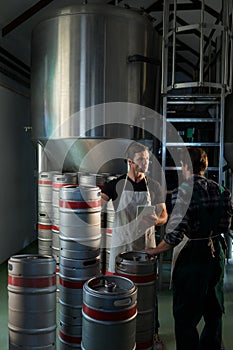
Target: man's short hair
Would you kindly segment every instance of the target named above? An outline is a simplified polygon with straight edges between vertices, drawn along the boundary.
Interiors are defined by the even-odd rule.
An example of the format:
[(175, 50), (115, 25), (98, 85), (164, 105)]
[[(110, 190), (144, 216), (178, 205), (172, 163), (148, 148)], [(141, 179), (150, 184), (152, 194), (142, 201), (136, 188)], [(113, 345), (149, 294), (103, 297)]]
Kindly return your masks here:
[(148, 147), (142, 144), (135, 141), (131, 143), (128, 147), (126, 151), (125, 155), (128, 160), (128, 158), (132, 160), (133, 160), (136, 153), (139, 153), (144, 151), (148, 151), (149, 153), (149, 151)]
[[(197, 174), (201, 175), (204, 174), (205, 171), (208, 166), (208, 159), (207, 154), (202, 148), (196, 147), (192, 146), (194, 147), (187, 147), (188, 155), (186, 151), (183, 155), (183, 160), (182, 158), (183, 163), (188, 165), (188, 169), (193, 171), (192, 172), (193, 174)], [(189, 154), (189, 158), (188, 156)]]

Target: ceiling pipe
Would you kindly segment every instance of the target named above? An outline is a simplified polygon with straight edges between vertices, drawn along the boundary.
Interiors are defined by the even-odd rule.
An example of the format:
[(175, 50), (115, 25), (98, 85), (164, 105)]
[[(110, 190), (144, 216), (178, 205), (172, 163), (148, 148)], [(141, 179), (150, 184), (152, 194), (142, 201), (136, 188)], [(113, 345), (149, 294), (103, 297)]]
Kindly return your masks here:
[(4, 27), (2, 29), (2, 37), (6, 36), (8, 34), (15, 29), (20, 25), (26, 21), (31, 17), (37, 13), (42, 9), (55, 0), (41, 0), (28, 9)]

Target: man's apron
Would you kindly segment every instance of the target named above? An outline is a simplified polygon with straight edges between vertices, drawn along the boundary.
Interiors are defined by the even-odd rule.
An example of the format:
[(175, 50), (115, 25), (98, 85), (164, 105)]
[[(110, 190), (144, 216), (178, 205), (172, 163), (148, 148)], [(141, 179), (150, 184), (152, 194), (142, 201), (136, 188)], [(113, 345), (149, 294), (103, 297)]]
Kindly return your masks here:
[(133, 191), (125, 190), (126, 185), (128, 177), (126, 177), (122, 193), (119, 202), (118, 207), (115, 213), (115, 219), (113, 225), (111, 244), (110, 252), (109, 265), (108, 272), (115, 272), (115, 260), (116, 256), (124, 252), (129, 251), (138, 251), (143, 250), (146, 248), (154, 248), (156, 245), (155, 238), (154, 225), (151, 227), (146, 229), (143, 224), (143, 222), (137, 219), (137, 206), (140, 205), (146, 206), (151, 204), (151, 199), (146, 179), (145, 178), (146, 183), (147, 191)]
[[(185, 234), (184, 237), (182, 241), (175, 247), (174, 246), (173, 252), (171, 268), (171, 274), (170, 287), (172, 286), (172, 282), (174, 269), (175, 268), (178, 257), (188, 242), (188, 241), (193, 242), (197, 241), (202, 242), (206, 241), (206, 243), (211, 252), (212, 258), (215, 258), (215, 251), (214, 244), (212, 239), (213, 239), (219, 236), (219, 235), (210, 236), (206, 238), (194, 239), (189, 239)], [(220, 307), (224, 313), (223, 289), (223, 281), (220, 279), (218, 283), (216, 284), (215, 289), (215, 295)], [(222, 277), (224, 274), (224, 267), (225, 259), (224, 252), (222, 248), (222, 245), (219, 241), (219, 245), (221, 246), (220, 252), (218, 248), (218, 250), (216, 258), (219, 266), (219, 268), (222, 272)], [(197, 254), (199, 254), (199, 252), (197, 249)], [(190, 272), (191, 274), (191, 269)]]
[[(214, 250), (213, 243), (211, 237), (212, 236), (205, 238), (196, 239), (192, 239), (188, 238), (184, 233), (184, 236), (181, 242), (176, 246), (173, 249), (172, 261), (171, 266), (171, 283), (172, 281), (172, 277), (176, 262), (178, 257), (182, 250), (185, 246), (189, 240), (194, 241), (205, 241), (209, 240), (208, 245), (210, 248), (213, 257), (214, 255)], [(215, 237), (219, 235), (214, 236)]]
[(172, 260), (171, 267), (171, 275), (170, 286), (171, 288), (172, 281), (172, 277), (176, 262), (179, 255), (182, 250), (185, 246), (189, 239), (186, 235), (184, 235), (183, 239), (178, 245), (173, 248)]

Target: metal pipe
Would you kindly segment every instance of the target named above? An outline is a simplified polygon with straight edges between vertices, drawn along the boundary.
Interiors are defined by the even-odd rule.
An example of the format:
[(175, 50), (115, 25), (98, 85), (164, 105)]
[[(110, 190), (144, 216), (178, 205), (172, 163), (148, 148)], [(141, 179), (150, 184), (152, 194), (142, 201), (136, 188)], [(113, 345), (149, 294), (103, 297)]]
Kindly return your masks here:
[(3, 37), (10, 33), (12, 31), (27, 20), (35, 14), (45, 7), (54, 0), (41, 0), (35, 4), (13, 20), (9, 24), (2, 28), (2, 35)]
[(162, 73), (161, 82), (162, 80), (161, 89), (161, 93), (166, 93), (167, 91), (167, 87), (168, 83), (167, 79), (168, 65), (168, 28), (169, 24), (168, 20), (169, 16), (169, 9), (170, 1), (168, 0), (164, 0), (163, 22), (163, 29), (162, 48)]
[(204, 41), (204, 30), (203, 32), (204, 24), (204, 13), (205, 7), (204, 0), (202, 0), (201, 7), (200, 25), (200, 60), (199, 77), (199, 84), (202, 85), (203, 83), (203, 67), (204, 59), (203, 61), (204, 55), (203, 56)]
[(175, 73), (176, 69), (175, 65), (176, 51), (176, 24), (177, 8), (177, 4), (176, 0), (174, 0), (174, 8), (173, 27), (172, 50), (172, 87), (174, 87), (175, 81)]

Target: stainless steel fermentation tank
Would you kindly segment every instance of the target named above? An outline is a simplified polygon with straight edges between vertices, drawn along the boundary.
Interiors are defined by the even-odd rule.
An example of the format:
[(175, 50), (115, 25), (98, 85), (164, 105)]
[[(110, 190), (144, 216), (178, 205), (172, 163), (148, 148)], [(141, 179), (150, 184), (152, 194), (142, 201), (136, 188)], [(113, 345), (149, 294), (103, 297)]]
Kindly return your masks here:
[[(135, 110), (135, 123), (140, 127), (145, 121), (144, 110), (136, 108), (134, 104), (154, 109), (158, 106), (160, 86), (159, 65), (161, 48), (159, 36), (148, 16), (141, 11), (123, 8), (118, 6), (93, 4), (67, 6), (50, 14), (34, 28), (32, 38), (31, 102), (32, 110), (32, 126), (33, 140), (39, 144), (39, 170), (68, 170), (78, 170), (84, 155), (104, 140), (117, 138), (130, 139), (135, 138), (135, 124), (130, 121), (130, 125), (118, 122), (124, 117), (120, 115), (130, 108)], [(113, 164), (109, 161), (100, 170), (120, 173), (119, 163), (116, 169), (112, 168)], [(90, 171), (96, 171), (96, 153), (89, 160)], [(119, 142), (119, 153), (125, 149), (127, 142)], [(152, 129), (154, 121), (149, 116), (149, 122)], [(119, 109), (120, 104), (124, 105), (123, 109)], [(107, 114), (111, 116), (109, 120)]]

